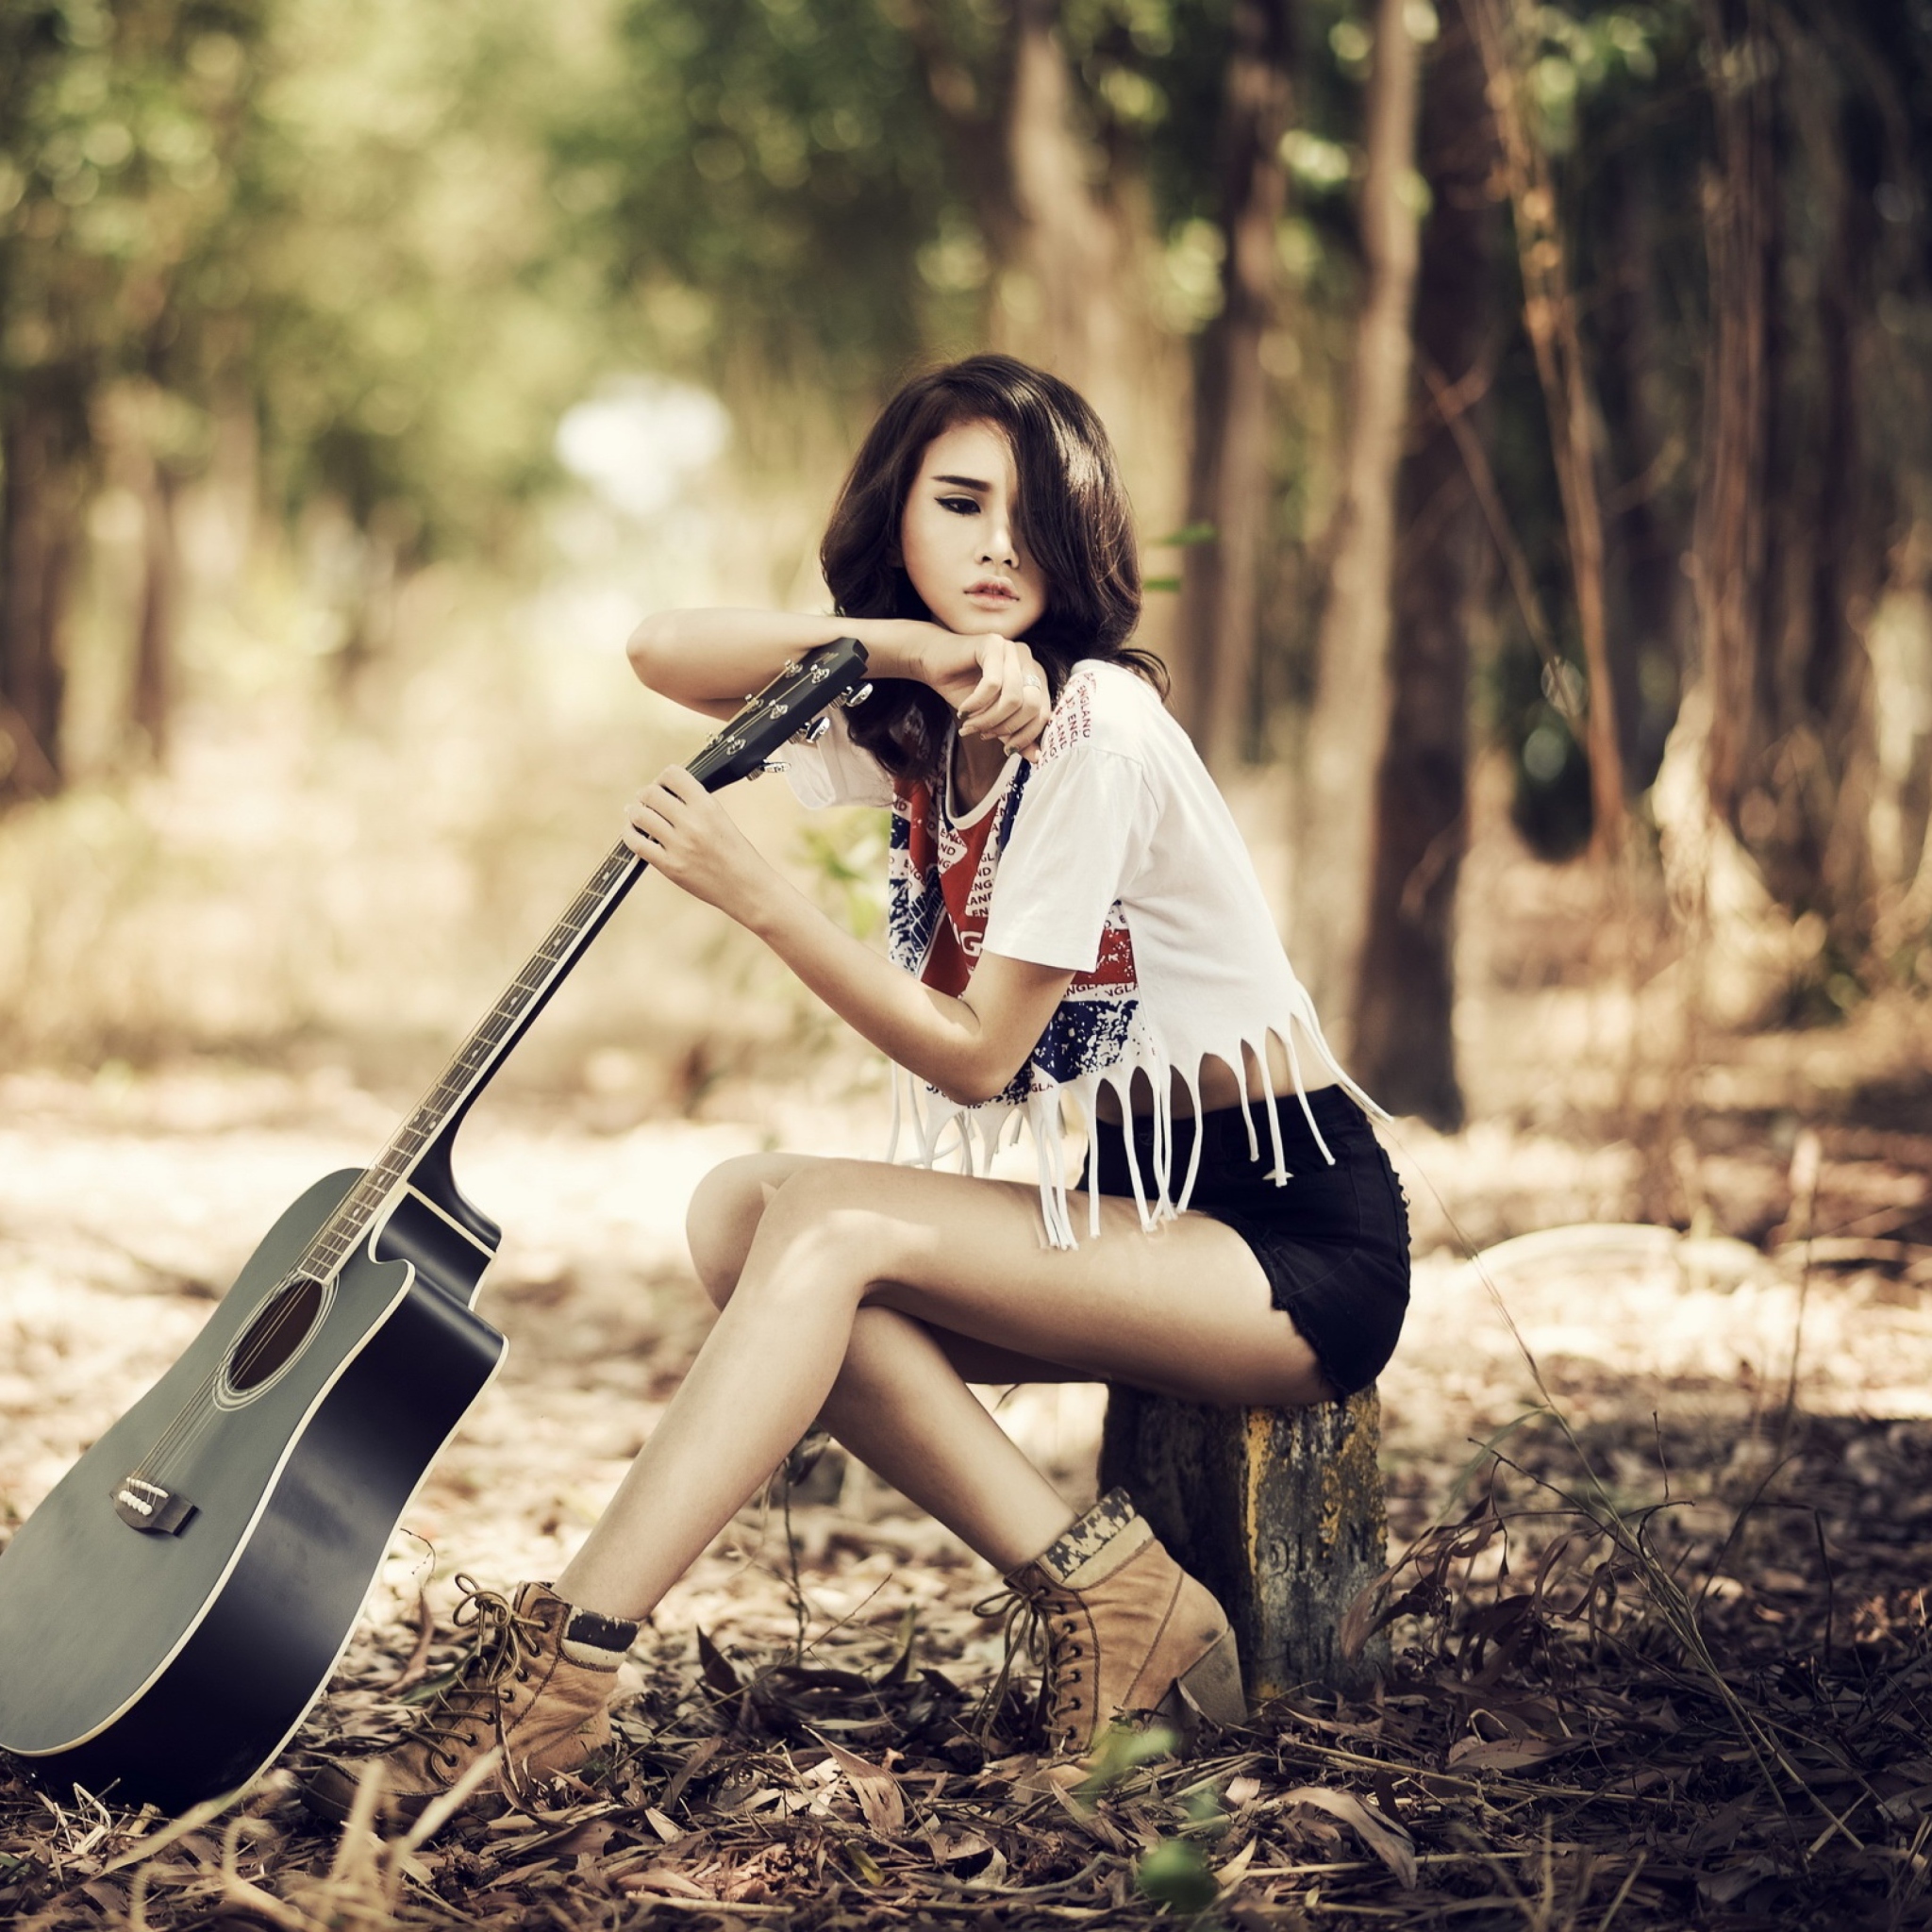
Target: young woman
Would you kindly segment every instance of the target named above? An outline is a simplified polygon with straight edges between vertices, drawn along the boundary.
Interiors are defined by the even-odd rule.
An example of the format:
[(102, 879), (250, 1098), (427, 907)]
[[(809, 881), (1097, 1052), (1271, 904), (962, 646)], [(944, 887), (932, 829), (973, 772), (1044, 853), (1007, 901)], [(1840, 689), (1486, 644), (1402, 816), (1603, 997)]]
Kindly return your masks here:
[[(1243, 1716), (1233, 1638), (1219, 1604), (1175, 1564), (1119, 1491), (1079, 1517), (996, 1424), (967, 1384), (1099, 1378), (1208, 1404), (1290, 1405), (1329, 1399), (1373, 1381), (1393, 1347), (1407, 1300), (1407, 1222), (1392, 1174), (1291, 968), (1230, 814), (1160, 696), (1158, 664), (1128, 647), (1141, 602), (1134, 538), (1111, 448), (1094, 414), (1066, 384), (1008, 358), (983, 355), (911, 381), (885, 408), (848, 475), (822, 549), (835, 618), (722, 610), (664, 613), (640, 625), (629, 655), (647, 686), (719, 718), (804, 648), (851, 634), (868, 648), (874, 695), (788, 758), (803, 801), (891, 807), (890, 958), (849, 937), (779, 877), (688, 773), (673, 768), (632, 802), (627, 840), (658, 874), (758, 935), (824, 1001), (904, 1071), (921, 1166), (774, 1154), (730, 1160), (702, 1183), (689, 1211), (692, 1259), (720, 1318), (606, 1513), (556, 1582), (473, 1595), (463, 1616), (483, 1627), (459, 1684), (386, 1766), (392, 1800), (419, 1812), (491, 1748), (501, 1753), (485, 1782), (517, 1790), (584, 1764), (609, 1738), (605, 1704), (637, 1624), (815, 1422), (984, 1557), (1045, 1617), (1051, 1747), (1074, 1765), (1117, 1712), (1194, 1705), (1221, 1721)], [(1024, 1115), (1040, 1153), (1038, 1186), (974, 1177), (975, 1158)], [(355, 1765), (324, 1772), (310, 1800), (340, 1812), (353, 1795)], [(1083, 1187), (1069, 1188), (1062, 1131), (1075, 1117), (1091, 1141)], [(932, 1157), (950, 1137), (967, 1173), (934, 1172)]]

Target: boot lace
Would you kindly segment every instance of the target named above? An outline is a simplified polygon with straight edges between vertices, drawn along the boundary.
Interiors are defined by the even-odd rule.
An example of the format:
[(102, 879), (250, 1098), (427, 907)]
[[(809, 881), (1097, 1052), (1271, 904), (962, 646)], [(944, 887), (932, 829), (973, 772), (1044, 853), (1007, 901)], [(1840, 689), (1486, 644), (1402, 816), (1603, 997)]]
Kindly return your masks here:
[(1012, 1676), (1016, 1658), (1024, 1657), (1035, 1662), (1041, 1673), (1033, 1718), (1053, 1749), (1063, 1748), (1076, 1738), (1080, 1686), (1085, 1676), (1079, 1621), (1070, 1600), (1049, 1587), (1010, 1584), (974, 1607), (976, 1616), (1003, 1619), (1003, 1655), (1000, 1669), (975, 1712), (974, 1726), (983, 1742), (1005, 1700)]
[(455, 1676), (419, 1735), (430, 1758), (449, 1773), (458, 1769), (459, 1749), (479, 1749), (491, 1740), (478, 1725), (487, 1724), (497, 1744), (505, 1746), (506, 1772), (510, 1758), (504, 1728), (504, 1695), (507, 1684), (526, 1682), (548, 1629), (543, 1620), (518, 1612), (512, 1602), (498, 1591), (483, 1589), (468, 1574), (458, 1574), (456, 1579), (464, 1595), (452, 1619), (458, 1629), (472, 1632), (469, 1652), (458, 1666)]

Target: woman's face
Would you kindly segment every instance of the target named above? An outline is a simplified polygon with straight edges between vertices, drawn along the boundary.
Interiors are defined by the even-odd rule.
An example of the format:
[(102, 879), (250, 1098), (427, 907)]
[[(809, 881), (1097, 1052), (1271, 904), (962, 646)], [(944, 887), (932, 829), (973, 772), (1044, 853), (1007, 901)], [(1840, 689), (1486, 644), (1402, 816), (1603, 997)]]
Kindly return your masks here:
[(957, 633), (1021, 638), (1045, 612), (1049, 586), (1036, 561), (1023, 552), (1016, 522), (1017, 474), (1011, 447), (1002, 431), (983, 421), (955, 425), (928, 444), (901, 516), (901, 556), (911, 583), (938, 623)]

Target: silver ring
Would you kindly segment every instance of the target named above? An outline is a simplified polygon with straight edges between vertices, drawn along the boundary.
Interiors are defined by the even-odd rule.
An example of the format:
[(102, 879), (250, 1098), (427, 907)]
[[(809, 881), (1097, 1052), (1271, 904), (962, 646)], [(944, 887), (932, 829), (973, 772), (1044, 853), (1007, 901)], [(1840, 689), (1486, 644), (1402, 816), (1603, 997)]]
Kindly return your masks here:
[(1037, 689), (1041, 688), (1041, 680), (1036, 675), (1029, 674), (1023, 680), (1023, 689), (1029, 688)]

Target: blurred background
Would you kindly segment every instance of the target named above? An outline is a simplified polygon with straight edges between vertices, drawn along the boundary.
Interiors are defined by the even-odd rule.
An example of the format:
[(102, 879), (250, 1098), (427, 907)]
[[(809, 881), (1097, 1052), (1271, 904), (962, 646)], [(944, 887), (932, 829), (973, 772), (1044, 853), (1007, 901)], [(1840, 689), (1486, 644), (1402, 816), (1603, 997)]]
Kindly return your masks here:
[[(1146, 547), (1148, 642), (1173, 666), (1175, 708), (1237, 804), (1299, 966), (1367, 1088), (1445, 1134), (1484, 1116), (1564, 1124), (1631, 1149), (1622, 1211), (1688, 1225), (1710, 1212), (1727, 1134), (1780, 1163), (1812, 1116), (1899, 1134), (1927, 1123), (1932, 977), (1932, 7), (1924, 0), (0, 0), (0, 1047), (11, 1068), (123, 1082), (190, 1062), (384, 1091), (432, 1073), (609, 844), (627, 791), (705, 733), (635, 687), (620, 647), (644, 610), (708, 600), (824, 608), (815, 546), (843, 464), (881, 397), (914, 366), (991, 345), (1051, 366), (1089, 393), (1121, 443)], [(878, 1074), (743, 937), (648, 882), (506, 1076), (610, 1126), (723, 1108), (747, 1081), (835, 1097)], [(863, 812), (808, 824), (768, 785), (735, 807), (798, 877), (861, 931), (876, 924), (883, 825)], [(1717, 1214), (1755, 1239), (1784, 1218), (1774, 1187)]]

